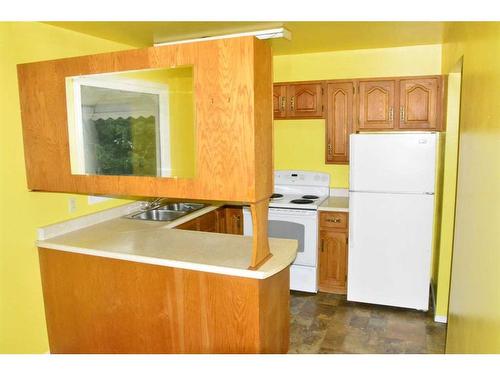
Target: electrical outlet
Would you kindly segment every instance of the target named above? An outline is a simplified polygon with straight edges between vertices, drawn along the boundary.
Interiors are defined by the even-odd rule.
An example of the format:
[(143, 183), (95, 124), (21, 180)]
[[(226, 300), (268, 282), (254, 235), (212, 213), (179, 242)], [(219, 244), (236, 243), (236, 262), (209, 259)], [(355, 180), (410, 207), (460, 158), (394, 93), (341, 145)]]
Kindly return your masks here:
[(69, 213), (74, 213), (76, 210), (76, 199), (74, 197), (70, 197), (68, 201), (68, 209)]

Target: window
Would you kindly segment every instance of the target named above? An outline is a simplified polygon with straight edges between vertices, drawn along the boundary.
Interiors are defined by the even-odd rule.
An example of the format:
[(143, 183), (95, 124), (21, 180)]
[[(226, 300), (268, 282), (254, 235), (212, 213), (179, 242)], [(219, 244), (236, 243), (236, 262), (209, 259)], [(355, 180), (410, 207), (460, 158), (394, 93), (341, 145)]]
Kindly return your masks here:
[[(144, 80), (126, 78), (121, 75), (104, 74), (96, 76), (76, 77), (68, 78), (68, 96), (72, 96), (73, 105), (68, 105), (68, 121), (69, 128), (70, 140), (72, 173), (77, 174), (98, 175), (171, 176), (169, 110), (169, 94), (168, 85)], [(68, 104), (72, 101), (68, 99)]]

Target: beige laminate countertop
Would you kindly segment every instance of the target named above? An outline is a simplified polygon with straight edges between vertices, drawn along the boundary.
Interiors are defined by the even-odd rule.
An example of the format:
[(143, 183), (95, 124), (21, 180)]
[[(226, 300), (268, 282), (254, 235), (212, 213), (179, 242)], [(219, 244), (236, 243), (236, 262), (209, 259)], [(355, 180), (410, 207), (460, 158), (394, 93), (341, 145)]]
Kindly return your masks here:
[(318, 208), (319, 211), (327, 211), (344, 212), (348, 212), (349, 210), (349, 199), (348, 197), (338, 196), (331, 196), (325, 200)]
[[(256, 270), (249, 270), (252, 251), (252, 238), (243, 236), (172, 229), (173, 227), (217, 208), (219, 206), (210, 206), (170, 223), (127, 219), (122, 217), (124, 211), (115, 210), (115, 215), (89, 215), (79, 220), (86, 225), (79, 229), (75, 223), (78, 219), (60, 223), (39, 230), (39, 239), (36, 243), (37, 247), (131, 261), (200, 271), (259, 279), (265, 279), (277, 273), (290, 265), (296, 257), (297, 241), (284, 239), (269, 239), (272, 257)], [(96, 216), (97, 223), (92, 225), (92, 216)], [(54, 229), (57, 225), (59, 230)]]

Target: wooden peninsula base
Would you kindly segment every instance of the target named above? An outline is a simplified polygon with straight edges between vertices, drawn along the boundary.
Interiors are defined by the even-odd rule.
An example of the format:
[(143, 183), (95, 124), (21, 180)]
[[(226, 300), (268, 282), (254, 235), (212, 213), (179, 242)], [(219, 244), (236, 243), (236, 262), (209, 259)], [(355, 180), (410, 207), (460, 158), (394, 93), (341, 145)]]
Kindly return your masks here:
[(287, 353), (289, 344), (289, 267), (266, 279), (257, 279), (204, 272), (82, 254), (39, 248), (39, 255), (48, 334), (51, 353)]

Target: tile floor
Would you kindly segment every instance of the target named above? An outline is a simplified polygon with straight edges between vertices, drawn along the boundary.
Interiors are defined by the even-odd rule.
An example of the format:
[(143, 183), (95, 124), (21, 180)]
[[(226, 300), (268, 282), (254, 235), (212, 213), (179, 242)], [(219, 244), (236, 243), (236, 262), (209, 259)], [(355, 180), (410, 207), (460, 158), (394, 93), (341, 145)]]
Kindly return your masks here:
[(289, 353), (370, 353), (374, 354), (381, 353), (444, 353), (446, 325), (441, 323), (434, 323), (431, 312), (425, 312), (374, 305), (348, 302), (344, 296), (325, 293), (314, 294), (295, 292), (291, 292), (290, 304), (291, 314), (290, 337), (290, 346)]

